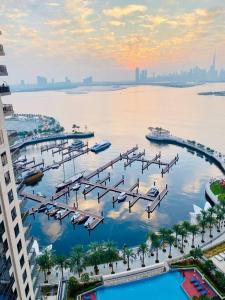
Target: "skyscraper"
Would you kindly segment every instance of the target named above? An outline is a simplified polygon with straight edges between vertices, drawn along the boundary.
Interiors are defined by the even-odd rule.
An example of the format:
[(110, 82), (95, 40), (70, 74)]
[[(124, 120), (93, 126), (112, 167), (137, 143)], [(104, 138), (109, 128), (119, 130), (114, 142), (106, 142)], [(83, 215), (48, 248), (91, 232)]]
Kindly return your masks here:
[[(34, 288), (36, 280), (36, 276), (34, 260), (34, 252), (31, 251), (32, 244), (32, 240), (29, 236), (29, 227), (25, 226), (24, 228), (20, 210), (20, 201), (18, 200), (12, 162), (4, 117), (13, 114), (13, 106), (8, 104), (6, 105), (2, 104), (1, 97), (2, 96), (10, 94), (10, 89), (5, 83), (0, 86), (0, 170), (0, 254), (0, 299), (6, 299), (33, 300), (36, 298), (34, 290), (36, 290), (36, 296), (38, 290)], [(0, 45), (0, 56), (4, 56), (4, 51), (2, 45)], [(4, 75), (8, 74), (6, 71)]]
[(137, 67), (135, 71), (135, 81), (138, 82), (140, 81), (140, 69)]

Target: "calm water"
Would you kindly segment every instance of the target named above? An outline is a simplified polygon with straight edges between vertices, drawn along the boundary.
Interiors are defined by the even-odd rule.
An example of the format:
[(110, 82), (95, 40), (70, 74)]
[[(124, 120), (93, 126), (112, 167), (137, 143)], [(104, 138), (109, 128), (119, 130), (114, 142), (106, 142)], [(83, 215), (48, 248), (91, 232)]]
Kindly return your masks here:
[(178, 272), (174, 272), (165, 274), (152, 278), (138, 281), (117, 286), (101, 288), (97, 290), (97, 300), (119, 300), (128, 299), (132, 300), (139, 299), (152, 299), (157, 300), (168, 299), (179, 300), (185, 300), (189, 299), (183, 290), (181, 286), (183, 279), (182, 275)]
[[(148, 126), (161, 126), (170, 130), (173, 134), (195, 140), (225, 153), (224, 135), (225, 129), (225, 97), (198, 96), (197, 91), (222, 90), (224, 86), (219, 85), (207, 85), (181, 89), (177, 88), (153, 87), (132, 87), (124, 90), (108, 91), (97, 91), (85, 94), (67, 94), (63, 91), (57, 92), (49, 92), (14, 94), (4, 100), (13, 104), (16, 113), (40, 113), (55, 117), (64, 126), (66, 130), (70, 131), (73, 123), (83, 126), (88, 125), (89, 130), (95, 130), (95, 137), (89, 140), (90, 145), (99, 140), (106, 139), (112, 142), (111, 148), (97, 155), (91, 153), (75, 160), (75, 171), (84, 170), (88, 173), (108, 161), (135, 145), (138, 144), (140, 150), (146, 149), (146, 158), (151, 158), (161, 150), (162, 160), (169, 162), (178, 152), (180, 157), (178, 164), (167, 174), (162, 179), (158, 166), (152, 165), (142, 175), (140, 163), (136, 162), (125, 170), (121, 161), (114, 168), (101, 174), (102, 178), (110, 171), (113, 179), (109, 184), (113, 184), (125, 174), (125, 187), (129, 188), (139, 177), (141, 183), (140, 192), (146, 192), (152, 185), (155, 180), (158, 187), (163, 188), (167, 182), (169, 189), (169, 193), (152, 215), (148, 221), (145, 209), (148, 204), (144, 201), (139, 201), (133, 208), (129, 215), (127, 202), (116, 204), (115, 209), (112, 208), (112, 194), (107, 194), (97, 203), (97, 191), (90, 193), (85, 201), (80, 191), (78, 195), (79, 208), (88, 209), (104, 214), (105, 220), (89, 235), (83, 226), (76, 226), (75, 231), (70, 223), (70, 218), (63, 220), (62, 224), (53, 220), (48, 220), (46, 215), (37, 215), (35, 220), (31, 220), (33, 224), (32, 234), (37, 237), (41, 245), (46, 245), (53, 243), (54, 249), (58, 252), (68, 253), (73, 245), (80, 243), (87, 245), (90, 241), (114, 239), (119, 247), (125, 243), (129, 245), (136, 245), (144, 240), (148, 230), (170, 225), (189, 218), (189, 213), (193, 208), (193, 203), (203, 207), (205, 200), (204, 188), (207, 181), (213, 176), (221, 175), (220, 170), (205, 159), (190, 153), (185, 149), (172, 145), (157, 145), (146, 140), (145, 136), (148, 132)], [(63, 180), (63, 168), (61, 167), (57, 170), (52, 170), (46, 173), (41, 182), (32, 188), (35, 192), (39, 191), (48, 195), (54, 192), (54, 186)], [(52, 157), (47, 151), (41, 157), (40, 150), (40, 145), (27, 148), (26, 152), (29, 157), (36, 156), (40, 161), (43, 157), (48, 165), (54, 159), (60, 159), (60, 155)], [(74, 162), (69, 162), (65, 164), (66, 177), (74, 174)], [(75, 202), (75, 193), (68, 199), (60, 199), (71, 203)], [(37, 205), (29, 202), (28, 206)]]

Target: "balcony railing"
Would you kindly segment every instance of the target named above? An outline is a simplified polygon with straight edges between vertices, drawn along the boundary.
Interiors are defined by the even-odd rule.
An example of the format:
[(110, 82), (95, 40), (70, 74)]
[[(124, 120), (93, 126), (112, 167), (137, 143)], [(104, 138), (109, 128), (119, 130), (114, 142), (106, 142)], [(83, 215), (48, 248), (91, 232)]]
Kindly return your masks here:
[(5, 84), (1, 85), (0, 86), (0, 95), (4, 96), (5, 95), (10, 95), (11, 94), (10, 89), (11, 88), (7, 85), (3, 85)]
[(4, 56), (5, 54), (3, 46), (0, 44), (0, 56)]
[(15, 112), (13, 110), (13, 106), (10, 104), (3, 104), (3, 111), (5, 116), (9, 116), (13, 114)]
[(0, 76), (7, 76), (8, 74), (7, 69), (5, 65), (0, 65)]

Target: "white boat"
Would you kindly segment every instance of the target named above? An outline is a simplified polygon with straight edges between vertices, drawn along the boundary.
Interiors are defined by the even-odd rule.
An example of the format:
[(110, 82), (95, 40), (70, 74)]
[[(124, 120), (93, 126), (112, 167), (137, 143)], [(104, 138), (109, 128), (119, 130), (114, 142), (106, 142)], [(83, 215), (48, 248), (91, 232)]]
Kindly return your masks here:
[(51, 167), (53, 169), (58, 169), (60, 166), (60, 164), (55, 162), (54, 163)]
[(103, 141), (99, 143), (96, 143), (91, 149), (91, 151), (97, 153), (106, 149), (111, 146), (111, 143), (107, 141)]
[(77, 191), (80, 189), (81, 185), (78, 183), (76, 183), (72, 188), (72, 190)]
[(46, 198), (46, 195), (45, 195), (40, 192), (38, 192), (37, 195), (43, 198)]
[(57, 185), (56, 187), (56, 191), (59, 191), (73, 183), (74, 183), (83, 177), (84, 172), (80, 172), (82, 173), (79, 173), (76, 175), (69, 178), (63, 182)]
[(121, 192), (117, 198), (118, 202), (121, 202), (125, 200), (127, 196), (128, 195), (124, 192), (122, 192), (122, 194)]
[(59, 211), (58, 211), (55, 216), (56, 219), (60, 219), (65, 212), (67, 210), (64, 209)]
[(96, 218), (92, 216), (90, 216), (87, 220), (84, 225), (85, 227), (89, 227), (95, 220)]
[(148, 193), (148, 196), (153, 197), (159, 196), (158, 195), (159, 193), (159, 189), (154, 186), (155, 187), (152, 187)]
[(71, 222), (74, 223), (75, 223), (78, 218), (79, 218), (81, 214), (79, 212), (75, 212), (71, 218)]

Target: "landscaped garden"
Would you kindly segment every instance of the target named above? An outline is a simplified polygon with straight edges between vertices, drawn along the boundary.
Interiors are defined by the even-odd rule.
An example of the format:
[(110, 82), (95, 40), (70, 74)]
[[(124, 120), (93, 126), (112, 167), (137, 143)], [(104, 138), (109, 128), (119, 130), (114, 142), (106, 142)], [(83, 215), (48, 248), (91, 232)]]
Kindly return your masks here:
[(220, 253), (224, 252), (225, 250), (225, 242), (222, 242), (222, 243), (213, 247), (209, 249), (204, 251), (204, 256), (208, 258), (212, 257), (219, 254)]
[(210, 188), (214, 195), (219, 197), (217, 198), (220, 200), (225, 200), (225, 181), (224, 179), (222, 180), (217, 180), (212, 183), (211, 182)]

